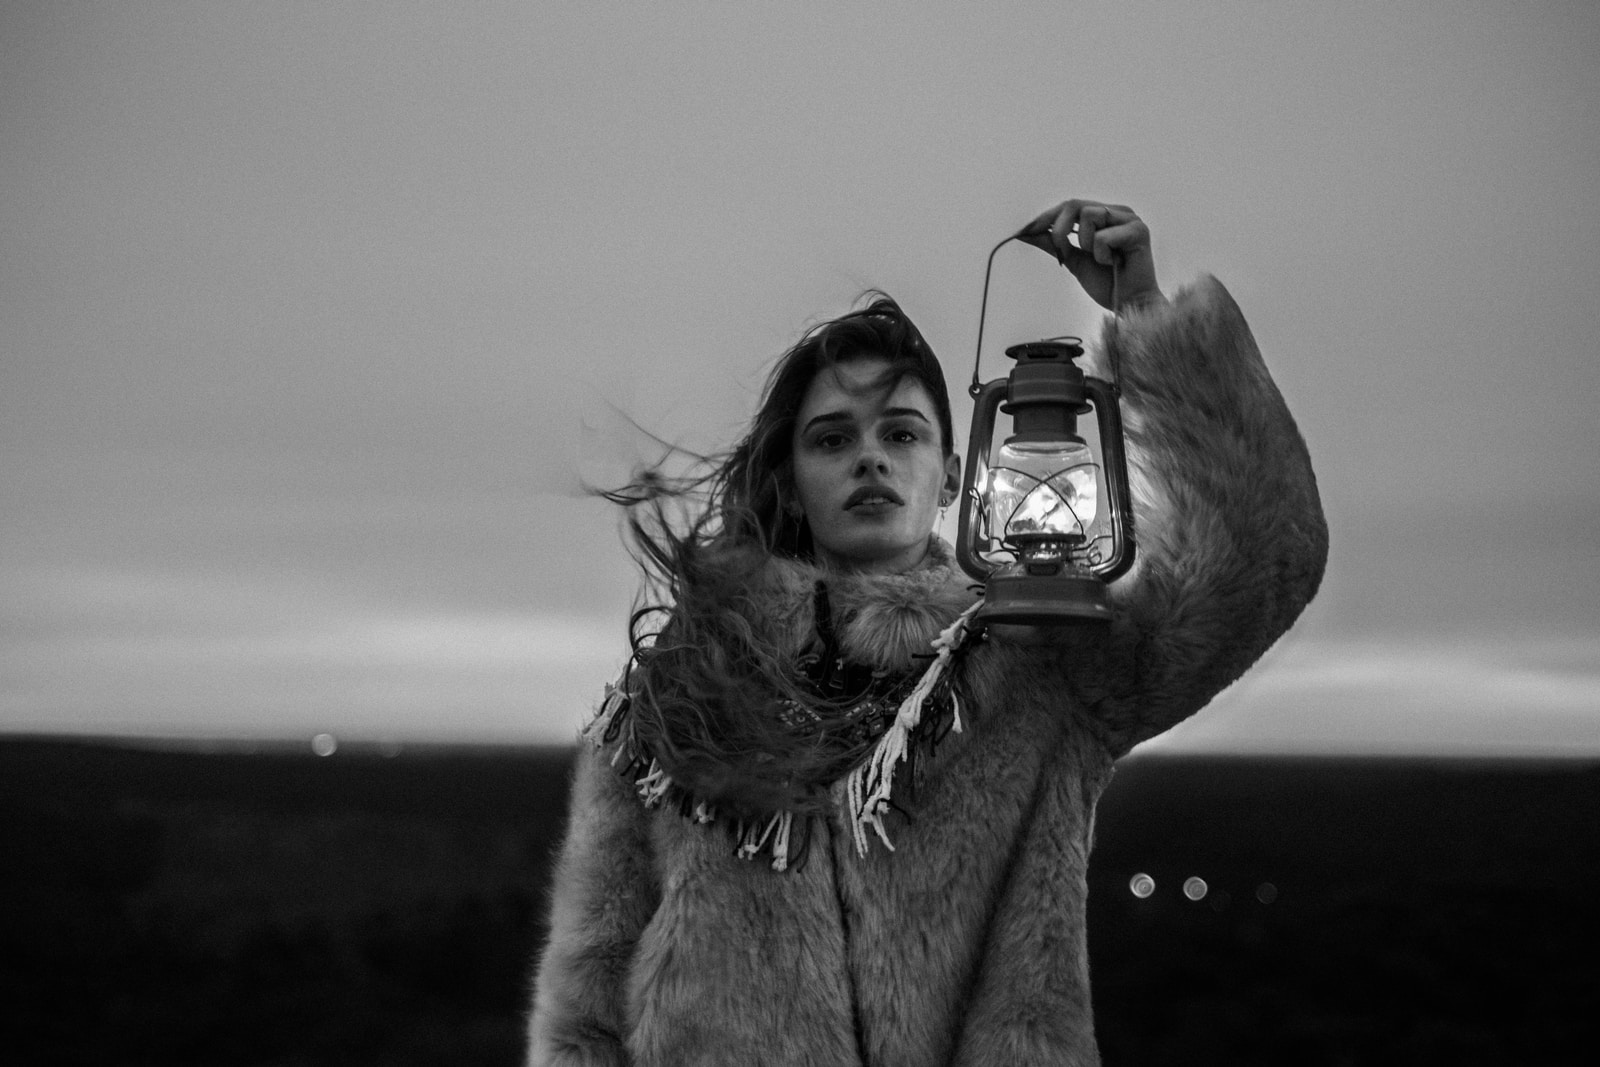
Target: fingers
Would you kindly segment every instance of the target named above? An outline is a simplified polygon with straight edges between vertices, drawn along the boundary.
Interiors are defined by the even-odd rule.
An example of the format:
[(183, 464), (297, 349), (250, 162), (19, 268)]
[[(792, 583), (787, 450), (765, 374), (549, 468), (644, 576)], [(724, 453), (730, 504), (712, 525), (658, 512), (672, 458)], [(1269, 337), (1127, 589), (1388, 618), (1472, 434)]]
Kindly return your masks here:
[(1056, 256), (1065, 266), (1082, 257), (1109, 267), (1120, 254), (1132, 251), (1149, 242), (1149, 230), (1133, 210), (1125, 205), (1110, 205), (1090, 200), (1070, 199), (1038, 215), (1018, 232), (1017, 238)]
[(1082, 199), (1067, 200), (1037, 216), (1015, 234), (1015, 238), (1051, 254), (1069, 270), (1092, 299), (1113, 311), (1123, 302), (1165, 301), (1157, 282), (1149, 227), (1129, 206)]
[(1017, 237), (1024, 239), (1031, 237), (1047, 237), (1058, 215), (1078, 201), (1067, 201), (1041, 213), (1029, 222), (1018, 231)]
[(1078, 251), (1064, 239), (1075, 224), (1079, 201), (1067, 201), (1038, 215), (1018, 231), (1017, 238), (1055, 257), (1065, 266)]
[(1079, 247), (1097, 263), (1108, 267), (1150, 240), (1148, 228), (1131, 209), (1121, 205), (1094, 204), (1085, 204), (1078, 213), (1077, 240)]
[(1135, 216), (1130, 221), (1113, 224), (1096, 230), (1089, 236), (1089, 246), (1096, 262), (1106, 265), (1122, 262), (1149, 247), (1150, 233), (1147, 225)]
[(1019, 238), (1057, 256), (1064, 264), (1079, 250), (1068, 240), (1078, 222), (1081, 210), (1092, 202), (1074, 199), (1066, 201), (1038, 215), (1019, 231)]

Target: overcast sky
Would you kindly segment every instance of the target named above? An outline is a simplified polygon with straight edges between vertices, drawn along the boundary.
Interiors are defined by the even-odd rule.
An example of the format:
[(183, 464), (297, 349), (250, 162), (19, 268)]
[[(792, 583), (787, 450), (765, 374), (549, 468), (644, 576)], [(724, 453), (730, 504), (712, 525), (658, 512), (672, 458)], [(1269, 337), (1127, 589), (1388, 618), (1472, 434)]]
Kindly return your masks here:
[[(611, 513), (576, 492), (578, 473), (619, 469), (636, 447), (617, 410), (667, 439), (711, 449), (737, 435), (775, 355), (871, 285), (900, 298), (941, 354), (957, 393), (970, 372), (984, 257), (997, 239), (1068, 195), (1122, 200), (1149, 220), (1167, 289), (1213, 272), (1237, 297), (1311, 446), (1334, 539), (1321, 598), (1253, 674), (1155, 747), (1213, 751), (1600, 752), (1600, 7), (1589, 3), (621, 4), (5, 3), (0, 26), (0, 732), (570, 741), (621, 658), (633, 580)], [(998, 258), (988, 338), (1003, 343), (1094, 329), (1099, 315), (1042, 256), (1014, 246)]]

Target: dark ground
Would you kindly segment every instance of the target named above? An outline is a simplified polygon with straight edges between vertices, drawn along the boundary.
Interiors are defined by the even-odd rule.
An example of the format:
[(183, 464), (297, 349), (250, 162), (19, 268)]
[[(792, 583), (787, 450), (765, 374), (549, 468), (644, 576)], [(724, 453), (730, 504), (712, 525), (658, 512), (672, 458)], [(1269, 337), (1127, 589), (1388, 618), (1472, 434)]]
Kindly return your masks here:
[[(101, 744), (16, 740), (0, 742), (0, 1007), (8, 1063), (275, 1065), (314, 1064), (517, 1064), (531, 960), (541, 939), (548, 860), (560, 836), (570, 749), (408, 749), (393, 758), (347, 747), (325, 759), (298, 750), (206, 754)], [(1591, 1062), (1600, 1032), (1600, 984), (1593, 954), (1600, 889), (1600, 763), (1215, 759), (1146, 757), (1124, 763), (1101, 806), (1091, 882), (1091, 945), (1099, 1034), (1108, 1066), (1166, 1064), (1542, 1064)], [(1140, 871), (1155, 877), (1155, 894), (1139, 900), (1128, 883)], [(1203, 899), (1187, 900), (1180, 887), (1192, 875), (1209, 883)]]

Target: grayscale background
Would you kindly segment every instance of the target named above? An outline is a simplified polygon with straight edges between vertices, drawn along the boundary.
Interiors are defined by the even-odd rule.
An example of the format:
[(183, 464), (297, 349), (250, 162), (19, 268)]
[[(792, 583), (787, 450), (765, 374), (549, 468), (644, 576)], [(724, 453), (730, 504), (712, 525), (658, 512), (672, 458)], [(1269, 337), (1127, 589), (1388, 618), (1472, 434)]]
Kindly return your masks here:
[[(6, 4), (0, 9), (0, 732), (170, 737), (570, 742), (621, 661), (634, 578), (610, 510), (578, 490), (650, 454), (624, 414), (669, 441), (711, 450), (736, 437), (773, 359), (808, 326), (878, 286), (904, 303), (944, 359), (963, 423), (984, 258), (994, 242), (1052, 203), (1076, 194), (1130, 203), (1150, 222), (1168, 291), (1210, 271), (1237, 297), (1313, 450), (1334, 543), (1322, 596), (1254, 673), (1152, 748), (1180, 753), (1600, 753), (1600, 122), (1600, 8), (1588, 3), (588, 4)], [(1100, 315), (1043, 256), (1018, 248), (997, 257), (988, 373), (1003, 343), (1095, 328)]]

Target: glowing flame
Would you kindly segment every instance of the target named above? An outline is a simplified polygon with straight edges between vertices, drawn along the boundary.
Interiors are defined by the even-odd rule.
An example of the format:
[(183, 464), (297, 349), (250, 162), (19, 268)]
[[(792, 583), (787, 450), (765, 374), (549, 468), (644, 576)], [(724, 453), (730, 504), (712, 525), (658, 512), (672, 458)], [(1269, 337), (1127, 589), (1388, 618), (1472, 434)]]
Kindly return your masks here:
[(1051, 470), (1045, 476), (1009, 465), (993, 468), (989, 473), (988, 498), (992, 515), (1003, 525), (1006, 537), (1022, 534), (1045, 533), (1063, 537), (1085, 537), (1098, 511), (1098, 489), (1093, 464)]

